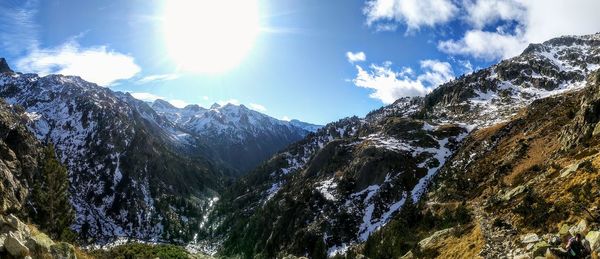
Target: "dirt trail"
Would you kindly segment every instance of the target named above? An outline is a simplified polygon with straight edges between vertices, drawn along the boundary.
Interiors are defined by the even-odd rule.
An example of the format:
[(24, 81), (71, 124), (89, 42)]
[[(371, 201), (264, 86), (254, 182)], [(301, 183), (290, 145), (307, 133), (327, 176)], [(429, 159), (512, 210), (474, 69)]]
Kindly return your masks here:
[(476, 203), (473, 206), (473, 211), (475, 218), (481, 229), (483, 235), (485, 239), (485, 243), (480, 255), (485, 258), (511, 258), (524, 252), (518, 247), (518, 243), (517, 231), (508, 225), (496, 226), (490, 220), (492, 217), (482, 209), (480, 204)]

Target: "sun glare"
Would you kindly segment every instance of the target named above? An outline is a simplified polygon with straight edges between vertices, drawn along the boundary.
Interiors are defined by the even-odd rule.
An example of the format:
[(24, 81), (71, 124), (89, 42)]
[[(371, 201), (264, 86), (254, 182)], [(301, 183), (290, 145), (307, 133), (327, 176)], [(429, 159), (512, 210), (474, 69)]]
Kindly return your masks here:
[(199, 73), (222, 73), (238, 65), (251, 49), (259, 30), (258, 4), (256, 0), (169, 0), (165, 2), (164, 19), (164, 35), (169, 56), (182, 70)]

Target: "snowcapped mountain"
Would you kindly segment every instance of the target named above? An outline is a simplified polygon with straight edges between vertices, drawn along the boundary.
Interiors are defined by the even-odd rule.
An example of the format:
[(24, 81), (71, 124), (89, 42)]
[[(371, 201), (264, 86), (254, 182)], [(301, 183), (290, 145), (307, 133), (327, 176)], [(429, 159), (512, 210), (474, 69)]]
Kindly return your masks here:
[(242, 172), (248, 171), (257, 165), (288, 145), (303, 138), (308, 134), (316, 130), (319, 126), (297, 121), (289, 122), (276, 119), (256, 111), (249, 109), (243, 105), (226, 104), (222, 106), (215, 103), (208, 109), (195, 105), (189, 105), (183, 108), (176, 108), (169, 103), (160, 99), (152, 102), (152, 108), (159, 114), (163, 116), (169, 121), (186, 132), (199, 138), (225, 162), (233, 168)]
[(24, 74), (7, 72), (0, 74), (0, 95), (11, 105), (21, 107), (25, 110), (27, 125), (40, 141), (54, 143), (59, 157), (68, 168), (71, 184), (72, 202), (76, 210), (76, 218), (74, 228), (85, 242), (102, 242), (121, 237), (137, 238), (147, 240), (190, 240), (203, 221), (201, 216), (209, 210), (222, 187), (221, 181), (230, 173), (213, 161), (209, 151), (200, 146), (194, 146), (195, 153), (191, 155), (182, 151), (191, 145), (180, 140), (188, 136), (158, 114), (145, 103), (125, 94), (118, 93), (85, 81), (78, 77), (55, 75), (40, 77), (34, 74)]
[(194, 104), (179, 110), (164, 101), (158, 100), (151, 105), (136, 99), (127, 93), (115, 92), (73, 76), (51, 75), (43, 77), (33, 74), (14, 73), (8, 66), (5, 60), (0, 59), (0, 96), (13, 106), (23, 108), (29, 130), (43, 143), (53, 143), (62, 162), (68, 167), (71, 185), (72, 201), (76, 210), (76, 218), (74, 228), (85, 242), (104, 242), (123, 237), (155, 241), (159, 240), (190, 241), (201, 228), (205, 220), (202, 216), (210, 210), (222, 191), (225, 181), (260, 162), (291, 143), (309, 134), (307, 130), (251, 110), (243, 106), (227, 105), (221, 107), (216, 105), (207, 110)]
[(600, 34), (582, 36), (566, 36), (550, 40), (541, 44), (532, 44), (520, 55), (493, 66), (456, 79), (439, 87), (424, 97), (404, 98), (370, 113), (364, 118), (349, 118), (327, 125), (276, 155), (239, 182), (222, 200), (226, 205), (215, 211), (213, 217), (216, 237), (223, 240), (222, 254), (226, 256), (240, 255), (274, 257), (290, 254), (314, 257), (334, 256), (347, 253), (369, 239), (373, 233), (400, 215), (403, 206), (420, 202), (438, 172), (447, 165), (462, 162), (452, 160), (454, 154), (475, 130), (511, 120), (523, 109), (536, 100), (580, 90), (586, 86), (589, 75), (600, 67)]
[(310, 132), (317, 132), (318, 130), (319, 129), (323, 127), (322, 125), (317, 125), (300, 121), (295, 119), (293, 119), (289, 121), (289, 124), (303, 129)]

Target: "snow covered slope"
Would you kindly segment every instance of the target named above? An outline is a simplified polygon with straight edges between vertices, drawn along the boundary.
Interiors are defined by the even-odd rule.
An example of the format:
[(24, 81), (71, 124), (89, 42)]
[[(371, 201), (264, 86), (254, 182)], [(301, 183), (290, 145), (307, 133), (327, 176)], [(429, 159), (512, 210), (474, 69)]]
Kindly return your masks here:
[(115, 92), (73, 76), (51, 75), (43, 77), (33, 74), (13, 73), (4, 59), (0, 59), (0, 96), (10, 104), (24, 109), (29, 130), (43, 143), (53, 142), (62, 161), (68, 167), (71, 184), (72, 200), (76, 210), (76, 219), (74, 228), (85, 242), (103, 242), (124, 237), (155, 241), (159, 240), (190, 241), (204, 225), (205, 215), (212, 207), (222, 190), (225, 180), (255, 165), (291, 143), (301, 139), (310, 132), (304, 129), (248, 109), (243, 106), (228, 105), (204, 109), (196, 105), (178, 109), (159, 99), (152, 105), (134, 98), (128, 93)]
[(121, 94), (85, 81), (78, 77), (55, 75), (41, 76), (8, 72), (0, 74), (0, 96), (13, 106), (21, 106), (26, 110), (28, 127), (40, 141), (54, 143), (61, 161), (68, 167), (71, 184), (72, 200), (76, 210), (76, 221), (74, 227), (84, 241), (106, 241), (119, 237), (125, 237), (149, 240), (190, 240), (194, 235), (213, 199), (222, 186), (220, 182), (225, 172), (211, 160), (208, 151), (196, 147), (194, 157), (182, 152), (190, 144), (180, 141), (184, 134), (174, 125), (157, 114), (145, 103), (137, 100), (127, 94)]
[[(364, 242), (374, 230), (379, 229), (395, 216), (409, 197), (416, 202), (426, 192), (430, 181), (459, 147), (462, 141), (473, 129), (508, 120), (522, 108), (539, 99), (583, 88), (590, 73), (600, 67), (600, 34), (582, 36), (565, 36), (529, 46), (522, 54), (493, 66), (456, 79), (441, 86), (425, 97), (403, 98), (390, 105), (369, 113), (364, 119), (350, 118), (328, 125), (275, 156), (248, 176), (228, 195), (231, 211), (216, 210), (215, 225), (223, 227), (215, 234), (225, 240), (222, 251), (224, 255), (261, 253), (264, 257), (275, 256), (283, 251), (297, 255), (313, 256), (344, 254), (350, 246)], [(320, 242), (324, 243), (324, 250), (315, 249), (322, 246)]]
[(152, 104), (152, 108), (159, 114), (188, 133), (198, 137), (226, 163), (243, 173), (251, 169), (288, 145), (303, 138), (312, 131), (316, 130), (319, 126), (297, 121), (289, 122), (276, 119), (256, 111), (249, 109), (243, 105), (227, 104), (223, 106), (215, 103), (208, 109), (195, 105), (189, 105), (183, 108), (177, 108), (165, 101), (159, 99)]

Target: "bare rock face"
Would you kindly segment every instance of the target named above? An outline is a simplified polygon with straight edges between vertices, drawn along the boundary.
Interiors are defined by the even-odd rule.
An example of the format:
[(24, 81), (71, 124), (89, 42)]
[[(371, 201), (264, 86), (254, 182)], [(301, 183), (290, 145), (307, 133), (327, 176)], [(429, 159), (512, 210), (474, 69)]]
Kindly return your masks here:
[(8, 65), (5, 59), (4, 58), (0, 58), (0, 73), (13, 73), (13, 72)]
[(593, 136), (598, 134), (600, 129), (598, 126), (600, 125), (600, 95), (598, 91), (600, 88), (600, 71), (593, 73), (588, 77), (588, 83), (592, 86), (585, 90), (585, 95), (581, 105), (581, 110), (576, 116), (573, 124), (572, 124), (564, 130), (561, 136), (561, 142), (565, 150), (572, 148), (578, 145), (583, 144), (590, 140)]
[(4, 246), (7, 252), (11, 255), (15, 257), (23, 257), (29, 254), (29, 250), (18, 237), (18, 235), (10, 231), (4, 243)]
[(0, 99), (0, 180), (0, 194), (0, 213), (8, 211), (23, 211), (23, 207), (27, 200), (29, 193), (29, 189), (32, 185), (33, 179), (38, 170), (38, 160), (40, 153), (40, 144), (28, 130), (23, 120), (23, 116), (26, 116), (20, 108), (16, 106), (10, 106)]

